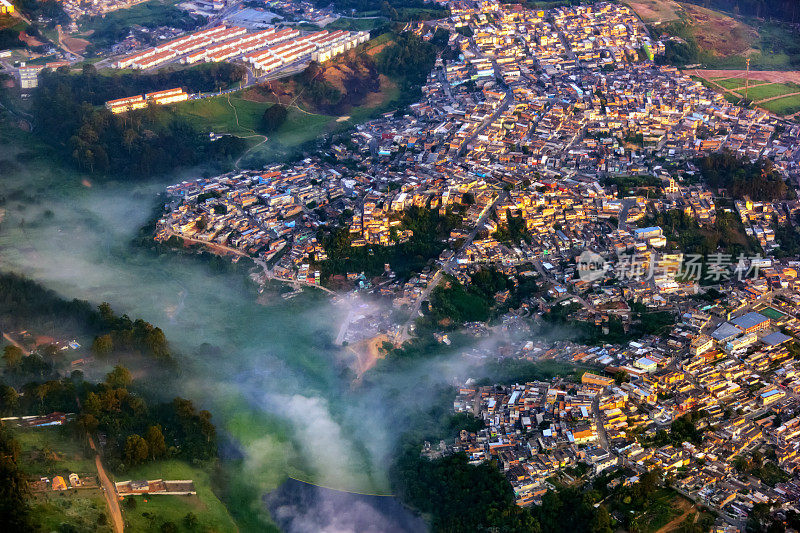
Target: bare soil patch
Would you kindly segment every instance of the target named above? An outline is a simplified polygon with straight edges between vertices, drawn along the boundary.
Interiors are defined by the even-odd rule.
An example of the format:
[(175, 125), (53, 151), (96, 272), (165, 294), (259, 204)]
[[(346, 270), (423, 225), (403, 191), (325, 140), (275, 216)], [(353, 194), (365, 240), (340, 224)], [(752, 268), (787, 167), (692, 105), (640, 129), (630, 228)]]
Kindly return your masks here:
[(646, 23), (662, 23), (679, 19), (678, 13), (680, 6), (675, 2), (671, 0), (632, 0), (625, 3)]
[[(786, 83), (788, 82), (800, 84), (800, 71), (757, 71), (751, 70), (748, 77), (751, 81), (755, 80), (773, 83)], [(720, 78), (728, 78), (743, 77), (747, 74), (745, 70), (721, 70), (699, 69), (693, 69), (684, 73), (698, 76), (705, 79)]]
[(70, 50), (79, 54), (82, 54), (90, 43), (90, 42), (84, 39), (65, 36), (61, 38), (66, 47)]
[(682, 3), (681, 6), (692, 21), (692, 25), (697, 42), (701, 49), (709, 51), (717, 55), (726, 56), (745, 53), (758, 38), (758, 32), (753, 28), (719, 12), (704, 8), (688, 3)]

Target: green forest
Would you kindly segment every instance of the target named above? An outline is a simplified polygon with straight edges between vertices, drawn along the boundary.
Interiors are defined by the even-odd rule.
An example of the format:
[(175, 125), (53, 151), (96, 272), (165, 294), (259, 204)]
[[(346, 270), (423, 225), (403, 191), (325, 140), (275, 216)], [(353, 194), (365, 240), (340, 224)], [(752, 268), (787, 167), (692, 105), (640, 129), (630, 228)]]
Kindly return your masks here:
[(92, 65), (85, 66), (81, 74), (74, 75), (64, 70), (42, 72), (39, 87), (33, 97), (34, 131), (80, 170), (94, 174), (130, 177), (143, 177), (209, 161), (225, 162), (245, 150), (246, 141), (228, 135), (214, 142), (167, 106), (150, 106), (144, 109), (116, 115), (101, 106), (108, 100), (173, 87), (183, 87), (190, 91), (212, 91), (238, 81), (243, 73), (242, 67), (222, 63), (194, 69), (180, 70), (164, 70), (152, 75), (133, 74), (99, 75)]
[(738, 158), (729, 151), (710, 154), (697, 160), (697, 165), (705, 182), (711, 187), (717, 189), (725, 189), (734, 198), (741, 199), (746, 196), (753, 200), (764, 200), (771, 201), (784, 199), (790, 190), (780, 175), (775, 169), (771, 160), (762, 158), (752, 162), (745, 158)]
[(514, 288), (512, 283), (507, 276), (495, 270), (483, 269), (471, 275), (471, 281), (466, 287), (450, 276), (445, 276), (445, 283), (435, 288), (431, 296), (429, 320), (434, 324), (454, 326), (467, 322), (485, 322), (498, 312), (495, 295), (500, 292), (509, 291)]
[(334, 275), (341, 275), (351, 272), (358, 273), (363, 272), (368, 277), (374, 277), (384, 272), (384, 267), (387, 262), (400, 278), (406, 278), (420, 271), (432, 259), (438, 256), (444, 248), (443, 242), (451, 231), (460, 221), (461, 217), (451, 213), (442, 216), (435, 210), (426, 208), (412, 207), (402, 217), (401, 229), (413, 231), (413, 235), (408, 241), (389, 246), (371, 245), (354, 247), (348, 226), (337, 225), (335, 228), (321, 229), (317, 236), (329, 259), (320, 263), (323, 280), (327, 280)]
[(97, 356), (105, 356), (118, 351), (133, 352), (167, 361), (171, 356), (167, 340), (162, 330), (139, 318), (132, 320), (126, 315), (117, 316), (109, 304), (104, 302), (95, 309), (87, 301), (75, 299), (69, 301), (62, 298), (56, 293), (22, 276), (4, 272), (0, 277), (0, 330), (39, 327), (50, 327), (63, 332), (81, 333), (95, 336), (93, 350)]
[(691, 2), (700, 6), (708, 8), (726, 11), (735, 15), (747, 17), (751, 17), (775, 20), (794, 24), (800, 21), (800, 4), (795, 0), (691, 0)]

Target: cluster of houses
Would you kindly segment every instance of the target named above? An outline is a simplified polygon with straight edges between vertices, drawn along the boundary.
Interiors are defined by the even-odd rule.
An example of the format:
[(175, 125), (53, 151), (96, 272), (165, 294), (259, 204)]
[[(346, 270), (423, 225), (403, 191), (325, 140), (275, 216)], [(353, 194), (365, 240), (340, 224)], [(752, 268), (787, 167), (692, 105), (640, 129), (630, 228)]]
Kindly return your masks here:
[(313, 2), (304, 0), (265, 0), (264, 4), (266, 8), (282, 14), (289, 19), (293, 19), (300, 22), (304, 22), (323, 27), (339, 18), (339, 16), (332, 5), (326, 6), (320, 6)]
[[(487, 426), (476, 433), (462, 432), (454, 442), (424, 447), (430, 457), (459, 450), (475, 462), (494, 458), (506, 474), (521, 505), (537, 502), (559, 472), (615, 473), (612, 484), (627, 485), (648, 469), (659, 468), (677, 491), (717, 511), (723, 520), (739, 528), (753, 505), (769, 501), (775, 510), (794, 510), (800, 494), (800, 383), (797, 260), (777, 260), (773, 224), (796, 224), (797, 200), (758, 203), (744, 197), (726, 208), (697, 178), (698, 169), (688, 159), (723, 149), (748, 158), (768, 157), (783, 177), (797, 177), (800, 127), (759, 111), (738, 108), (676, 70), (651, 62), (664, 46), (652, 41), (626, 6), (607, 2), (537, 11), (487, 0), (450, 2), (450, 18), (410, 26), (426, 39), (440, 26), (452, 31), (449, 44), (458, 57), (439, 58), (422, 89), (422, 98), (401, 117), (391, 113), (356, 127), (348, 141), (328, 146), (323, 153), (295, 164), (187, 181), (169, 188), (170, 204), (158, 224), (158, 240), (177, 236), (262, 262), (270, 276), (316, 285), (328, 251), (318, 239), (318, 229), (337, 227), (354, 248), (398, 245), (416, 236), (402, 221), (410, 209), (427, 208), (453, 223), (440, 256), (402, 280), (389, 264), (372, 280), (357, 270), (341, 277), (346, 285), (390, 300), (395, 308), (413, 309), (429, 294), (441, 268), (467, 286), (478, 269), (492, 268), (506, 274), (515, 287), (532, 278), (540, 288), (494, 324), (464, 324), (465, 333), (514, 332), (513, 339), (464, 351), (463, 358), (478, 364), (501, 358), (552, 359), (594, 368), (577, 382), (559, 379), (510, 386), (462, 387), (453, 407), (480, 417)], [(678, 211), (707, 229), (729, 214), (761, 247), (764, 256), (699, 258), (674, 247), (675, 229), (654, 224), (649, 217)], [(618, 324), (627, 335), (652, 314), (671, 316), (657, 334), (597, 346), (543, 339), (529, 317), (539, 317), (570, 305), (570, 319), (609, 333)], [(352, 322), (369, 325), (368, 331), (402, 335), (388, 316), (364, 312)], [(591, 250), (603, 268), (587, 279), (579, 262), (581, 250)], [(677, 419), (689, 420), (695, 430), (691, 439), (672, 427)], [(507, 289), (493, 296), (499, 304), (511, 298)], [(449, 345), (447, 330), (434, 337)], [(751, 467), (755, 456), (770, 467)], [(701, 290), (710, 281), (719, 292)]]
[[(566, 475), (580, 464), (592, 475), (613, 473), (612, 485), (628, 483), (637, 475), (657, 467), (680, 493), (718, 512), (723, 521), (741, 528), (755, 503), (768, 503), (777, 511), (796, 510), (800, 488), (800, 370), (797, 309), (800, 293), (794, 263), (769, 260), (760, 266), (757, 278), (726, 282), (722, 296), (713, 301), (674, 299), (668, 304), (676, 321), (662, 336), (646, 336), (623, 345), (585, 346), (571, 342), (550, 343), (535, 335), (533, 340), (518, 339), (490, 348), (474, 348), (463, 357), (482, 362), (498, 358), (551, 359), (597, 368), (582, 375), (580, 382), (558, 379), (507, 386), (493, 385), (478, 387), (471, 380), (462, 386), (454, 402), (454, 410), (473, 414), (484, 421), (486, 427), (476, 433), (463, 432), (452, 442), (442, 442), (437, 448), (427, 443), (422, 453), (432, 456), (455, 452), (465, 452), (472, 462), (494, 459), (513, 485), (519, 505), (535, 504), (550, 487), (553, 475)], [(586, 296), (585, 304), (609, 312), (629, 313), (619, 287)], [(691, 420), (698, 437), (676, 434), (673, 423), (682, 418)], [(508, 317), (504, 329), (520, 319)]]
[(122, 57), (113, 64), (117, 69), (129, 68), (145, 70), (175, 61), (185, 64), (239, 60), (251, 65), (259, 74), (265, 74), (283, 66), (302, 60), (326, 61), (368, 40), (368, 32), (327, 31), (323, 30), (302, 35), (300, 30), (293, 28), (279, 29), (272, 27), (252, 32), (243, 27), (221, 25), (188, 34), (151, 48)]
[(189, 95), (181, 88), (174, 88), (165, 90), (112, 100), (106, 102), (105, 107), (114, 114), (118, 114), (133, 110), (145, 108), (149, 105), (164, 105), (184, 101), (188, 99)]
[(92, 488), (97, 487), (96, 478), (84, 476), (83, 478), (76, 473), (71, 473), (67, 476), (57, 475), (52, 478), (46, 477), (42, 477), (31, 482), (31, 490), (34, 492), (41, 492), (49, 490), (56, 491), (65, 491), (69, 489), (86, 488)]
[(345, 209), (354, 208), (352, 197), (357, 182), (343, 178), (336, 170), (310, 161), (305, 161), (288, 169), (275, 166), (260, 172), (243, 172), (186, 182), (169, 187), (167, 191), (171, 199), (169, 212), (158, 223), (157, 239), (166, 240), (174, 235), (217, 246), (219, 250), (237, 252), (266, 262), (276, 260), (273, 270), (275, 277), (318, 284), (320, 280), (319, 269), (308, 269), (311, 261), (323, 261), (327, 258), (316, 238), (316, 229), (322, 222), (313, 210), (324, 209), (334, 211), (336, 217)]
[(158, 479), (154, 480), (130, 480), (115, 483), (115, 489), (119, 498), (124, 498), (125, 496), (146, 495), (179, 495), (183, 496), (196, 495), (196, 489), (192, 480), (169, 480)]
[(65, 12), (73, 22), (83, 17), (94, 16), (103, 16), (114, 11), (122, 9), (127, 9), (147, 0), (94, 0), (90, 2), (82, 0), (61, 0), (60, 4)]
[(445, 165), (456, 156), (476, 172), (514, 181), (534, 173), (562, 177), (634, 175), (653, 172), (657, 159), (673, 163), (723, 148), (746, 157), (769, 156), (782, 171), (796, 171), (798, 124), (786, 123), (762, 111), (740, 108), (673, 68), (655, 65), (650, 58), (664, 49), (662, 43), (650, 42), (626, 5), (597, 3), (584, 6), (537, 11), (493, 3), (479, 6), (462, 3), (451, 4), (451, 18), (419, 26), (418, 31), (426, 38), (438, 27), (453, 31), (469, 28), (472, 38), (452, 31), (449, 45), (460, 53), (457, 58), (438, 61), (423, 90), (423, 98), (406, 117), (367, 124), (353, 138), (362, 150), (369, 149), (376, 163), (413, 169), (420, 167)]

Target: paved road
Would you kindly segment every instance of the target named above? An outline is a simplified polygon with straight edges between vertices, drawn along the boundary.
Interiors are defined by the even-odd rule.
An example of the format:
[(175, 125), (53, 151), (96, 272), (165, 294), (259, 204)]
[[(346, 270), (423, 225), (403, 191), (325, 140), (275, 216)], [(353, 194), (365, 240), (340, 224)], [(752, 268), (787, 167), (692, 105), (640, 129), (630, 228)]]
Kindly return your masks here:
[(513, 92), (508, 91), (498, 107), (493, 114), (486, 118), (473, 133), (473, 134), (464, 140), (460, 146), (457, 154), (457, 158), (461, 157), (468, 146), (485, 128), (500, 116), (508, 107), (513, 100)]
[(599, 394), (594, 397), (592, 404), (592, 411), (596, 426), (597, 432), (602, 448), (608, 450), (609, 446), (607, 434), (602, 421), (602, 415), (599, 406), (600, 395)]

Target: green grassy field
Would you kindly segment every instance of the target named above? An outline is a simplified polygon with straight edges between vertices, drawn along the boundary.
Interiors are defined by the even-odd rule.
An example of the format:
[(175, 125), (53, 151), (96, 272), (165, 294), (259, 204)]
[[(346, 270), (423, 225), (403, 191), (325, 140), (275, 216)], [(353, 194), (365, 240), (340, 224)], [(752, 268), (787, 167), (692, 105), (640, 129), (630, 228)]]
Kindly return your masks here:
[(19, 32), (24, 31), (28, 28), (28, 24), (22, 20), (12, 16), (8, 15), (0, 15), (0, 29), (10, 29)]
[(764, 103), (762, 106), (769, 111), (778, 115), (790, 115), (800, 111), (800, 95), (788, 96), (790, 97), (781, 98)]
[[(74, 472), (82, 477), (91, 476), (96, 478), (96, 467), (91, 455), (84, 450), (84, 446), (71, 427), (48, 427), (34, 429), (12, 428), (13, 433), (21, 448), (20, 463), (22, 470), (33, 480), (44, 476), (52, 478), (58, 474), (66, 479), (69, 474)], [(95, 531), (104, 532), (111, 531), (111, 523), (102, 489), (98, 488), (87, 488), (56, 491), (34, 492), (30, 498), (32, 521), (43, 531), (56, 531), (65, 523), (75, 527), (77, 531)]]
[(360, 122), (367, 120), (390, 109), (391, 102), (400, 96), (399, 85), (386, 78), (382, 78), (381, 92), (370, 96), (366, 104), (354, 108), (344, 117), (305, 112), (302, 107), (290, 107), (286, 122), (276, 131), (270, 134), (267, 141), (261, 145), (261, 138), (255, 135), (260, 134), (260, 124), (263, 113), (272, 104), (249, 100), (242, 97), (240, 93), (189, 101), (176, 104), (174, 108), (178, 114), (186, 118), (200, 130), (218, 133), (226, 133), (250, 139), (252, 149), (241, 164), (268, 162), (289, 155), (298, 147), (324, 134), (342, 130)]
[(81, 31), (95, 30), (96, 31), (101, 30), (111, 25), (116, 24), (128, 27), (135, 25), (146, 25), (156, 18), (171, 15), (179, 1), (175, 0), (151, 0), (126, 9), (120, 9), (107, 14), (103, 17), (94, 18), (93, 20), (83, 19), (81, 25)]
[(88, 531), (104, 533), (112, 531), (111, 523), (102, 489), (98, 488), (50, 492), (35, 494), (31, 499), (31, 515), (33, 523), (38, 525), (41, 531), (66, 531), (62, 524), (68, 524), (74, 527), (74, 531)]
[(671, 521), (679, 517), (684, 513), (692, 509), (692, 504), (688, 500), (681, 496), (671, 489), (667, 488), (661, 488), (653, 494), (648, 503), (646, 510), (635, 518), (635, 522), (637, 526), (637, 530), (647, 532), (654, 532), (665, 526)]
[(342, 17), (324, 27), (328, 30), (369, 31), (387, 21), (382, 18), (354, 18)]
[[(800, 68), (800, 36), (796, 30), (786, 24), (753, 20), (745, 20), (758, 31), (758, 39), (753, 43), (751, 53), (747, 55), (751, 60), (750, 68), (754, 70), (795, 70)], [(737, 54), (725, 56), (716, 56), (712, 54), (701, 54), (700, 61), (706, 68), (731, 69), (745, 69), (745, 56)]]
[(21, 447), (21, 462), (23, 470), (30, 476), (35, 477), (60, 475), (65, 476), (72, 472), (80, 474), (96, 474), (96, 469), (93, 458), (85, 452), (83, 443), (74, 434), (71, 427), (51, 427), (32, 429), (13, 428), (13, 432)]
[[(763, 85), (756, 87), (750, 87), (748, 90), (748, 99), (757, 102), (761, 100), (789, 94), (800, 92), (800, 86), (791, 83), (785, 84), (777, 83), (773, 83), (768, 85)], [(738, 91), (742, 95), (744, 88)]]
[(270, 104), (250, 101), (237, 96), (220, 96), (216, 97), (188, 101), (177, 104), (175, 108), (179, 114), (187, 118), (195, 125), (202, 130), (243, 136), (253, 134), (253, 130), (258, 130), (261, 117)]
[(116, 481), (132, 479), (192, 479), (198, 492), (196, 496), (151, 495), (132, 497), (136, 502), (134, 509), (125, 501), (121, 503), (127, 530), (133, 531), (144, 531), (157, 530), (166, 522), (174, 522), (181, 531), (185, 530), (183, 524), (185, 516), (191, 512), (198, 518), (197, 531), (214, 531), (218, 532), (237, 531), (237, 526), (225, 507), (212, 490), (210, 476), (205, 470), (191, 466), (184, 462), (175, 460), (166, 460), (141, 466), (116, 477)]
[[(730, 90), (735, 90), (745, 85), (745, 80), (742, 78), (735, 77), (733, 78), (727, 78), (713, 79), (712, 82), (723, 87)], [(755, 83), (754, 81), (750, 84)]]

